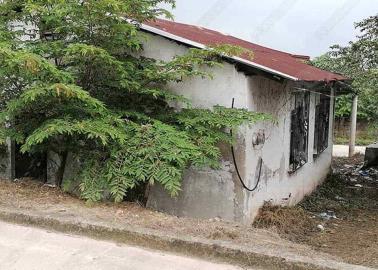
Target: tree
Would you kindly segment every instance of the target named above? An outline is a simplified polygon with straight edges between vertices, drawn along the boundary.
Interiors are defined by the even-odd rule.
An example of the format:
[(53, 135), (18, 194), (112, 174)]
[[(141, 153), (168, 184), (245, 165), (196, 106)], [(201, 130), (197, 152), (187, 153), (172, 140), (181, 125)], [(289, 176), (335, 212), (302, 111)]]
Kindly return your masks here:
[[(86, 161), (80, 176), (73, 180), (80, 182), (81, 197), (90, 201), (102, 200), (104, 190), (110, 190), (113, 200), (120, 201), (136, 186), (146, 183), (160, 183), (172, 195), (179, 193), (183, 170), (190, 166), (218, 168), (221, 156), (219, 143), (232, 143), (233, 139), (226, 131), (230, 128), (235, 128), (244, 123), (271, 119), (266, 115), (241, 110), (216, 107), (212, 110), (191, 108), (189, 100), (166, 90), (167, 83), (182, 81), (188, 77), (199, 76), (211, 79), (211, 74), (202, 70), (202, 66), (219, 66), (223, 56), (248, 53), (239, 48), (224, 45), (203, 50), (190, 49), (186, 55), (177, 56), (168, 62), (141, 57), (143, 35), (139, 30), (140, 23), (162, 15), (171, 16), (167, 11), (158, 7), (162, 3), (174, 4), (173, 0), (47, 0), (5, 0), (0, 5), (1, 24), (0, 29), (0, 66), (2, 111), (0, 118), (3, 128), (0, 133), (3, 139), (8, 136), (21, 144), (21, 152), (41, 152), (52, 151), (59, 155), (62, 162), (57, 174), (59, 187), (62, 183), (68, 152), (84, 156)], [(169, 106), (173, 101), (183, 104), (184, 109), (179, 111)]]
[[(315, 59), (312, 63), (317, 67), (342, 74), (353, 80), (352, 87), (359, 96), (359, 118), (371, 121), (377, 121), (378, 117), (378, 57), (377, 53), (378, 49), (378, 14), (355, 24), (356, 28), (360, 31), (360, 35), (358, 36), (356, 41), (349, 42), (348, 46), (343, 47), (339, 45), (331, 46), (333, 50)], [(336, 113), (336, 117), (349, 117), (351, 110), (351, 95), (339, 97), (337, 102)]]

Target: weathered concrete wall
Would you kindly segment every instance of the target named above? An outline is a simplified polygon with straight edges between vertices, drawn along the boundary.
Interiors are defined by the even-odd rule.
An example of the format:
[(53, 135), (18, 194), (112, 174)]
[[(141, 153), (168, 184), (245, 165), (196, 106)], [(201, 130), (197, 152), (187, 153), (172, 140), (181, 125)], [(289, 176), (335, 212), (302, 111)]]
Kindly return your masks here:
[[(68, 192), (78, 195), (78, 181), (73, 181), (78, 174), (79, 174), (82, 167), (83, 161), (79, 159), (75, 154), (69, 153), (67, 159), (65, 169), (63, 176), (63, 185)], [(49, 151), (47, 157), (47, 184), (52, 185), (57, 185), (58, 181), (57, 176), (57, 172), (62, 160), (60, 158), (56, 153)]]
[[(259, 160), (262, 159), (261, 181), (256, 191), (250, 192), (244, 189), (240, 183), (233, 164), (230, 160), (230, 151), (226, 147), (223, 163), (223, 169), (219, 171), (189, 169), (185, 175), (181, 192), (178, 198), (171, 198), (158, 186), (153, 187), (149, 197), (148, 206), (158, 210), (165, 211), (175, 215), (202, 218), (220, 217), (226, 220), (232, 220), (246, 223), (251, 222), (264, 202), (269, 202), (280, 205), (292, 205), (302, 200), (304, 196), (314, 190), (325, 178), (330, 169), (331, 162), (332, 136), (329, 136), (329, 147), (315, 161), (313, 157), (313, 151), (315, 111), (315, 93), (311, 93), (309, 133), (309, 159), (307, 164), (293, 174), (289, 174), (290, 138), (290, 114), (293, 107), (293, 83), (287, 82), (279, 83), (260, 76), (248, 77), (242, 73), (237, 72), (234, 66), (226, 63), (223, 68), (214, 69), (214, 80), (194, 78), (178, 84), (171, 84), (170, 89), (174, 92), (189, 98), (195, 107), (210, 108), (215, 105), (231, 106), (232, 97), (237, 107), (271, 114), (277, 118), (277, 123), (259, 123), (251, 127), (247, 126), (240, 128), (238, 143), (236, 147), (236, 159), (241, 175), (247, 186), (254, 187), (259, 175)], [(186, 47), (157, 36), (153, 36), (145, 47), (145, 56), (165, 60), (169, 60), (176, 55), (186, 53)], [(258, 145), (253, 145), (253, 138), (265, 139)], [(330, 130), (334, 123), (330, 120)]]
[(372, 144), (368, 146), (367, 145), (365, 156), (365, 160), (366, 166), (378, 166), (378, 143), (374, 144)]
[(15, 143), (8, 139), (6, 143), (6, 145), (1, 145), (0, 148), (0, 179), (9, 180), (13, 180), (15, 177)]
[[(173, 83), (169, 85), (169, 89), (177, 94), (183, 95), (191, 100), (194, 106), (202, 108), (211, 108), (215, 105), (219, 105), (229, 107), (232, 105), (232, 99), (235, 98), (235, 103), (238, 108), (247, 108), (246, 97), (248, 90), (248, 80), (245, 75), (237, 71), (233, 64), (224, 63), (224, 66), (211, 69), (211, 71), (214, 75), (214, 79), (190, 78), (184, 79), (184, 81), (180, 83)], [(162, 37), (149, 35), (149, 39), (144, 45), (143, 55), (147, 57), (168, 61), (177, 55), (181, 55), (187, 52), (188, 48), (187, 47), (168, 40)]]
[[(182, 191), (178, 198), (172, 198), (158, 185), (152, 187), (147, 205), (152, 208), (179, 216), (185, 216), (203, 218), (211, 218), (218, 217), (227, 220), (233, 220), (242, 221), (243, 217), (243, 193), (238, 181), (237, 176), (230, 158), (230, 149), (228, 147), (224, 149), (224, 157), (221, 170), (210, 170), (212, 169), (199, 170), (192, 168), (186, 171), (183, 181)], [(248, 79), (243, 73), (239, 73), (233, 65), (225, 63), (223, 67), (211, 69), (211, 71), (214, 75), (214, 79), (209, 79), (195, 78), (187, 79), (180, 83), (173, 83), (169, 85), (169, 89), (173, 92), (184, 96), (190, 99), (194, 107), (202, 108), (211, 108), (216, 105), (221, 105), (227, 107), (231, 107), (233, 98), (235, 98), (235, 106), (239, 108), (248, 108), (246, 97), (249, 90), (249, 84)], [(174, 56), (186, 53), (188, 48), (158, 36), (150, 36), (150, 38), (144, 47), (144, 56), (167, 61), (171, 60)], [(237, 158), (242, 164), (245, 159), (244, 142), (244, 137), (240, 136), (240, 142), (235, 148)]]
[[(245, 171), (245, 179), (250, 186), (254, 185), (256, 181), (258, 172), (256, 168), (259, 156), (263, 161), (261, 180), (259, 187), (255, 192), (244, 191), (244, 213), (246, 222), (253, 220), (257, 213), (259, 208), (266, 202), (270, 202), (277, 205), (294, 205), (303, 199), (303, 197), (313, 191), (325, 178), (330, 171), (332, 155), (332, 136), (329, 136), (329, 147), (315, 159), (313, 158), (315, 119), (315, 105), (316, 93), (311, 93), (310, 100), (308, 161), (305, 165), (293, 174), (289, 174), (290, 145), (291, 111), (294, 107), (293, 90), (293, 83), (281, 84), (262, 77), (252, 77), (250, 80), (250, 90), (248, 100), (250, 110), (269, 113), (278, 119), (278, 124), (268, 123), (260, 123), (245, 131), (246, 141), (247, 157)], [(257, 133), (264, 133), (266, 139), (264, 144), (254, 146), (251, 139)], [(333, 103), (331, 100), (331, 119), (329, 129), (332, 130), (333, 120)]]
[(176, 198), (172, 198), (168, 196), (161, 186), (157, 186), (153, 188), (148, 202), (148, 206), (157, 209), (163, 210), (168, 213), (179, 216), (189, 216), (201, 218), (218, 217), (227, 220), (234, 220), (235, 200), (235, 195), (234, 191), (235, 187), (232, 174), (232, 166), (230, 162), (223, 162), (221, 170), (202, 170), (190, 169), (186, 171), (182, 187), (183, 192)]

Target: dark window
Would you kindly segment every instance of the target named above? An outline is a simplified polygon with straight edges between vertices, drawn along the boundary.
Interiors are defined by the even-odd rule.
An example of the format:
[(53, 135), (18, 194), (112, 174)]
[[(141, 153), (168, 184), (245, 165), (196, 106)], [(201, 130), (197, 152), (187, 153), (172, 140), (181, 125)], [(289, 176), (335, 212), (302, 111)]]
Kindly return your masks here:
[(305, 92), (295, 93), (295, 105), (294, 109), (291, 113), (291, 131), (290, 154), (290, 172), (294, 172), (300, 168), (308, 162), (308, 141), (309, 119), (309, 111), (310, 97), (309, 93)]
[(318, 157), (318, 156), (328, 148), (329, 136), (330, 112), (330, 97), (323, 95), (318, 94), (316, 98), (315, 120), (314, 153), (314, 158)]

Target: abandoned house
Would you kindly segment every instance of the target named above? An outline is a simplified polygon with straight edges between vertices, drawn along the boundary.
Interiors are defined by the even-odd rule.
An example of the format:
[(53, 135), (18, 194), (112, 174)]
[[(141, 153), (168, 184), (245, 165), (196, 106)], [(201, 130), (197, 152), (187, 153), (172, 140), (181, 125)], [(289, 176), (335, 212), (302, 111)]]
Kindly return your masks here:
[[(261, 46), (227, 35), (200, 27), (163, 20), (158, 20), (141, 26), (141, 30), (149, 37), (144, 44), (143, 56), (163, 60), (170, 60), (176, 55), (184, 54), (189, 48), (204, 48), (210, 45), (225, 44), (236, 45), (252, 51), (255, 57), (224, 57), (223, 67), (213, 68), (214, 79), (193, 78), (180, 83), (170, 85), (171, 91), (189, 98), (194, 106), (208, 108), (218, 105), (229, 107), (245, 108), (252, 111), (267, 113), (275, 117), (278, 121), (259, 123), (249, 126), (240, 127), (237, 134), (238, 140), (232, 149), (223, 148), (222, 170), (207, 170), (188, 169), (183, 180), (182, 191), (177, 198), (172, 198), (158, 185), (152, 186), (147, 203), (148, 207), (175, 215), (199, 218), (217, 218), (245, 223), (251, 222), (265, 201), (280, 205), (292, 205), (297, 203), (316, 188), (325, 178), (331, 169), (334, 108), (335, 96), (343, 91), (345, 78), (340, 75), (321, 70), (307, 64), (309, 57), (282, 52)], [(10, 178), (15, 177), (14, 146), (9, 142), (8, 151), (9, 155), (1, 159), (3, 177)], [(47, 162), (47, 178), (51, 183), (54, 170), (51, 160), (55, 157), (50, 157)], [(65, 175), (72, 175), (75, 165), (75, 159), (71, 158)]]

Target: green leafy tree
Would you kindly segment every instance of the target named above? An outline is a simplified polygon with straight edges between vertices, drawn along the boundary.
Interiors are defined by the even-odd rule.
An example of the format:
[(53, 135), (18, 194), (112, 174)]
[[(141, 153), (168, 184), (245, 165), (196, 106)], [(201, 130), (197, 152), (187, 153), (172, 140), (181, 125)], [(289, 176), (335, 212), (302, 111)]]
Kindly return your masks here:
[[(222, 56), (248, 53), (236, 47), (221, 45), (204, 50), (190, 49), (187, 54), (175, 57), (167, 62), (142, 57), (143, 41), (149, 40), (139, 31), (140, 23), (162, 15), (171, 16), (167, 11), (158, 7), (162, 3), (174, 5), (174, 1), (168, 0), (30, 0), (26, 1), (6, 0), (0, 4), (0, 73), (2, 138), (10, 137), (20, 143), (22, 152), (55, 152), (62, 161), (57, 173), (58, 182), (61, 186), (68, 154), (72, 153), (85, 157), (82, 172), (75, 180), (79, 183), (82, 198), (91, 201), (101, 200), (105, 190), (109, 190), (113, 199), (118, 202), (124, 199), (129, 191), (140, 185), (159, 183), (172, 195), (176, 195), (180, 189), (183, 170), (190, 166), (218, 168), (221, 155), (219, 148), (220, 143), (232, 143), (233, 138), (227, 133), (227, 129), (262, 120), (270, 120), (270, 116), (241, 110), (216, 107), (211, 110), (191, 108), (190, 101), (167, 90), (167, 84), (181, 81), (194, 76), (211, 79), (211, 74), (204, 71), (203, 66), (212, 67), (221, 65)], [(184, 109), (179, 111), (171, 107), (172, 102), (181, 104)]]
[[(371, 121), (378, 121), (378, 53), (378, 15), (375, 15), (355, 24), (361, 35), (357, 36), (357, 40), (349, 43), (348, 46), (343, 47), (338, 45), (333, 46), (331, 51), (315, 59), (312, 63), (317, 67), (342, 74), (353, 80), (351, 85), (354, 90), (359, 96), (359, 118)], [(338, 97), (336, 111), (336, 117), (349, 117), (351, 110), (351, 105), (352, 95)]]

